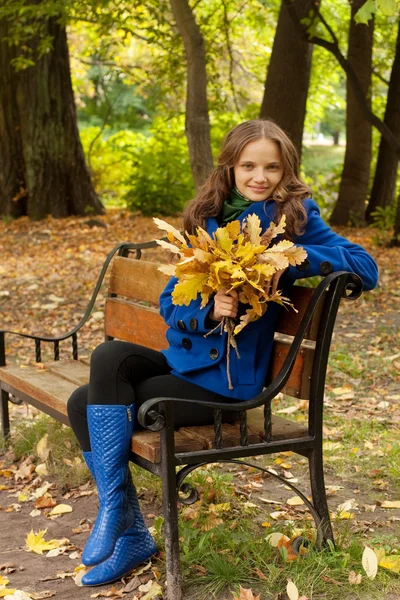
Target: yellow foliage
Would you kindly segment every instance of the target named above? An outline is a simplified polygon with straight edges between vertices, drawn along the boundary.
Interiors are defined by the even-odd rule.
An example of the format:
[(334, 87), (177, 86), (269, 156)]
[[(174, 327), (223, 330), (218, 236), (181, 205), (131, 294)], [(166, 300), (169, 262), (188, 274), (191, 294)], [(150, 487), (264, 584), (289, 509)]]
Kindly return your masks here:
[[(289, 240), (282, 240), (269, 248), (271, 241), (285, 231), (286, 220), (284, 215), (277, 226), (273, 222), (262, 235), (259, 216), (252, 214), (245, 219), (241, 232), (240, 221), (233, 221), (217, 229), (212, 238), (204, 229), (198, 226), (196, 235), (185, 234), (191, 245), (188, 245), (181, 234), (174, 227), (159, 219), (153, 219), (157, 226), (167, 231), (169, 242), (158, 240), (159, 245), (181, 256), (178, 263), (168, 268), (168, 274), (173, 274), (178, 280), (172, 293), (172, 302), (177, 305), (188, 305), (201, 294), (201, 308), (206, 307), (211, 294), (223, 290), (227, 292), (235, 290), (239, 293), (239, 302), (251, 305), (241, 317), (238, 326), (229, 318), (222, 319), (220, 326), (228, 335), (228, 352), (230, 347), (237, 348), (234, 338), (248, 323), (261, 317), (267, 309), (267, 304), (272, 301), (283, 305), (291, 303), (280, 292), (270, 293), (272, 279), (277, 272), (285, 270), (291, 265), (301, 264), (308, 255), (303, 248), (296, 246)], [(228, 367), (228, 379), (231, 386)]]
[(59, 547), (60, 543), (58, 540), (51, 540), (47, 542), (44, 539), (44, 534), (46, 533), (47, 529), (39, 531), (36, 535), (32, 530), (27, 536), (25, 541), (27, 550), (39, 554), (43, 554), (44, 551), (52, 550)]

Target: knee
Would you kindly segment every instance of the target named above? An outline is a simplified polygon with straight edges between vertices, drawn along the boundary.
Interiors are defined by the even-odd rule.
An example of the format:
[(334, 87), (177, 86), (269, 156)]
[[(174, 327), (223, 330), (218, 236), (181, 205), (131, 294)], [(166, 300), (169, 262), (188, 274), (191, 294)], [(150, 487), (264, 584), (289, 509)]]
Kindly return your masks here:
[(78, 418), (82, 418), (82, 415), (86, 415), (86, 411), (88, 395), (88, 383), (74, 390), (67, 403), (67, 410), (70, 423)]
[(100, 370), (100, 372), (107, 368), (114, 359), (116, 354), (115, 351), (117, 345), (113, 342), (108, 341), (102, 343), (95, 348), (91, 355), (90, 364), (91, 370)]

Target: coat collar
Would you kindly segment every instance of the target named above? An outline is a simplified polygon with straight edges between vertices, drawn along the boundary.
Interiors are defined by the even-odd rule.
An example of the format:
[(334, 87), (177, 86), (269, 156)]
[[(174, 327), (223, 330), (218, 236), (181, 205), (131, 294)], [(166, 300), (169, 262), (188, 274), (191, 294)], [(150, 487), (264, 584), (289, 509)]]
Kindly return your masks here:
[[(251, 214), (256, 214), (260, 218), (262, 225), (263, 230), (268, 227), (270, 223), (273, 219), (275, 206), (275, 201), (271, 200), (266, 201), (253, 203), (245, 210), (241, 214), (237, 219), (242, 223), (247, 216)], [(214, 233), (219, 226), (217, 220), (213, 217), (209, 217), (207, 220), (206, 229), (208, 234), (211, 235)]]

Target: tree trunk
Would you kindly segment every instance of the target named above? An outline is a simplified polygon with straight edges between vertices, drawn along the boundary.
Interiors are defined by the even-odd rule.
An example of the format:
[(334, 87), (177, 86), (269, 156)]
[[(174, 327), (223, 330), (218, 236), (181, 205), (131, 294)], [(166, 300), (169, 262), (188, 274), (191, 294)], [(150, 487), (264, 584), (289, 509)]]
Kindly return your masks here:
[[(372, 213), (379, 207), (384, 207), (389, 206), (393, 203), (397, 176), (399, 156), (382, 136), (380, 143), (377, 162), (373, 185), (370, 200), (367, 211), (367, 220), (370, 224), (373, 220)], [(400, 140), (400, 20), (399, 25), (396, 47), (396, 51), (391, 73), (385, 113), (384, 122), (390, 129), (398, 140)]]
[[(371, 157), (372, 126), (360, 109), (350, 81), (347, 78), (346, 131), (346, 147), (344, 163), (337, 202), (330, 219), (332, 225), (361, 225), (365, 223), (366, 200), (368, 192)], [(349, 32), (348, 60), (358, 78), (369, 108), (371, 108), (371, 87), (372, 65), (373, 31), (373, 19), (367, 25), (355, 23), (354, 16), (366, 0), (353, 0), (351, 7), (351, 18)]]
[[(271, 57), (268, 68), (260, 114), (260, 117), (274, 120), (290, 137), (301, 156), (303, 131), (311, 68), (312, 51), (313, 47), (306, 40), (302, 38), (285, 4), (282, 3), (275, 35)], [(294, 0), (293, 6), (300, 19), (306, 16), (311, 7), (314, 6), (314, 0)]]
[[(46, 35), (53, 37), (53, 50), (37, 60), (35, 65), (17, 73), (9, 63), (17, 54), (5, 41), (0, 42), (0, 214), (16, 216), (27, 215), (37, 220), (47, 215), (58, 217), (103, 212), (103, 208), (94, 190), (86, 165), (77, 127), (75, 106), (71, 80), (66, 32), (53, 18), (46, 22)], [(3, 20), (0, 24), (0, 37), (2, 41), (7, 34), (7, 23)], [(39, 39), (32, 41), (32, 47), (37, 46)]]
[(391, 246), (395, 246), (400, 247), (400, 194), (397, 200), (397, 207), (395, 220), (394, 233), (393, 237), (390, 244)]
[(208, 110), (206, 60), (204, 39), (187, 0), (170, 0), (171, 8), (184, 44), (187, 61), (187, 85), (186, 108), (186, 134), (188, 143), (192, 174), (196, 189), (202, 185), (213, 167), (211, 148), (209, 115)]

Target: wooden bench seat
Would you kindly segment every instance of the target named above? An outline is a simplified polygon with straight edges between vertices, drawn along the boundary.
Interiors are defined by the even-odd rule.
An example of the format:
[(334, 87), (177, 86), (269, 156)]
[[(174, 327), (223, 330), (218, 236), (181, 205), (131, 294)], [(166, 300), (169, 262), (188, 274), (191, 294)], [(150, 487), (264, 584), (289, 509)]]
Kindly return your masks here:
[[(66, 360), (47, 363), (44, 367), (26, 366), (8, 366), (1, 369), (2, 388), (13, 395), (18, 395), (21, 399), (27, 398), (32, 405), (51, 416), (56, 416), (58, 420), (68, 425), (67, 404), (68, 399), (77, 387), (89, 382), (89, 364), (76, 360)], [(179, 429), (175, 432), (175, 449), (177, 453), (214, 448), (214, 427), (211, 425), (199, 427), (186, 427)], [(137, 431), (132, 439), (132, 452), (153, 463), (160, 463), (160, 436), (159, 432), (143, 431)], [(305, 437), (308, 429), (302, 425), (275, 415), (272, 418), (272, 439), (277, 440), (289, 439), (295, 437)], [(249, 443), (261, 443), (263, 439), (263, 412), (260, 407), (249, 411), (247, 419)], [(239, 423), (232, 425), (222, 424), (223, 446), (240, 446), (240, 440)]]

